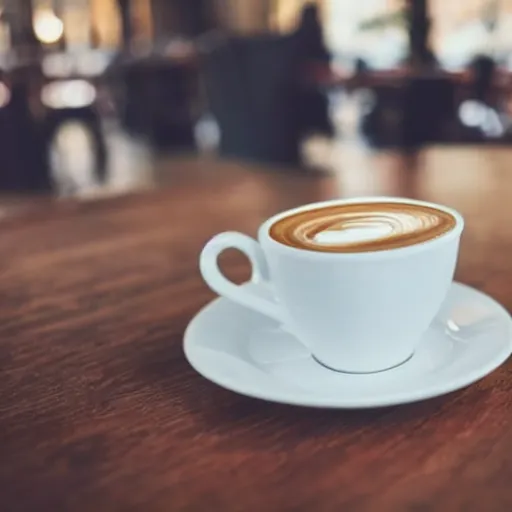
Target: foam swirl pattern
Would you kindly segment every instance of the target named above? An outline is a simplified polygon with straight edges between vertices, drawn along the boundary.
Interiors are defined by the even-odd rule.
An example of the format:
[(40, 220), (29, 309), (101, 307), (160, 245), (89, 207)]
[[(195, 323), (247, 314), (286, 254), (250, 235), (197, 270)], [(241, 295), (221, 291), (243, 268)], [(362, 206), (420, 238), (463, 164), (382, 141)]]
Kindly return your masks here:
[(270, 236), (280, 243), (296, 248), (322, 252), (331, 252), (346, 253), (379, 251), (404, 247), (424, 242), (439, 237), (453, 229), (456, 224), (455, 218), (447, 212), (427, 206), (407, 203), (377, 202), (334, 205), (298, 212), (278, 220), (270, 227)]

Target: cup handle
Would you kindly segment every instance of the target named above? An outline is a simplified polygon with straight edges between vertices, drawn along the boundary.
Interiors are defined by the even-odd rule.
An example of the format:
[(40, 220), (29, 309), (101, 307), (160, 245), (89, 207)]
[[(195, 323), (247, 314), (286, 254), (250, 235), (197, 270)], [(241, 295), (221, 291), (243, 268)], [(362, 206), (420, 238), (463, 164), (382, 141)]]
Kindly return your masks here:
[(283, 322), (283, 317), (278, 304), (253, 293), (247, 289), (232, 282), (223, 275), (218, 266), (218, 256), (225, 250), (230, 248), (237, 249), (247, 256), (251, 263), (252, 269), (251, 283), (269, 282), (269, 274), (267, 262), (261, 247), (253, 238), (237, 232), (226, 232), (216, 236), (207, 243), (200, 254), (200, 270), (204, 280), (214, 292), (231, 300), (265, 315), (281, 323)]

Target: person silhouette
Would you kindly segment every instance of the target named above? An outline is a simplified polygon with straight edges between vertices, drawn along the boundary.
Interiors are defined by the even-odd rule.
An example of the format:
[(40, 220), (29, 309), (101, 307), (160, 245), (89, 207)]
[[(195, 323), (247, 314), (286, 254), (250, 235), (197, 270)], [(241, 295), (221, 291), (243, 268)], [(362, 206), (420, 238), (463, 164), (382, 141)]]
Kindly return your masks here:
[(319, 13), (318, 6), (312, 4), (308, 4), (303, 8), (296, 32), (296, 34), (301, 42), (301, 49), (305, 60), (313, 61), (330, 62), (331, 55), (325, 44), (323, 36), (323, 31)]

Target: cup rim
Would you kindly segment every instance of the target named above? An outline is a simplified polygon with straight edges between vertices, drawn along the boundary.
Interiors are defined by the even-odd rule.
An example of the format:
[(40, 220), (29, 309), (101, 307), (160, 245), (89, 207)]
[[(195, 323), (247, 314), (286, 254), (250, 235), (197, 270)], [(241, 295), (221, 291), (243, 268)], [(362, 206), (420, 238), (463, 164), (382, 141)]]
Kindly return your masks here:
[[(265, 221), (258, 230), (258, 238), (261, 243), (285, 254), (303, 258), (318, 259), (366, 260), (378, 260), (408, 256), (443, 244), (460, 237), (464, 228), (464, 220), (461, 214), (451, 207), (432, 202), (401, 197), (383, 196), (364, 196), (360, 197), (343, 198), (311, 203), (287, 210), (276, 214)], [(281, 243), (272, 238), (269, 233), (270, 227), (279, 220), (293, 214), (327, 206), (360, 203), (376, 203), (374, 202), (399, 203), (430, 207), (447, 213), (453, 216), (456, 222), (455, 227), (449, 231), (435, 238), (418, 243), (403, 247), (386, 249), (375, 251), (366, 251), (345, 253), (314, 251), (314, 250), (292, 247)]]

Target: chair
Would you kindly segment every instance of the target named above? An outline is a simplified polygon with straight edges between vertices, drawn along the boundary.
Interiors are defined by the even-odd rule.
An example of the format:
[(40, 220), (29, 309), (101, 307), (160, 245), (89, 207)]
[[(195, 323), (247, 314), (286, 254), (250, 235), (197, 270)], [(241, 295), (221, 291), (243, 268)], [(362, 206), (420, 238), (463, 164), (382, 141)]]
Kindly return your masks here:
[(109, 71), (112, 77), (111, 84), (123, 127), (129, 132), (146, 137), (151, 143), (160, 148), (169, 147), (194, 147), (194, 125), (196, 121), (193, 103), (196, 99), (197, 75), (194, 62), (177, 60), (156, 55), (146, 57), (118, 64)]
[(474, 99), (484, 104), (490, 104), (490, 94), (492, 90), (492, 85), (496, 69), (496, 63), (492, 57), (485, 55), (479, 55), (475, 57), (470, 66), (473, 75), (472, 94)]
[(410, 79), (405, 87), (403, 102), (403, 145), (407, 148), (415, 148), (429, 143), (442, 142), (449, 138), (448, 128), (456, 118), (455, 86), (449, 78), (438, 76), (420, 77)]
[[(30, 99), (31, 93), (27, 78), (24, 74), (20, 77), (16, 76), (10, 88), (5, 84), (1, 85), (6, 95), (0, 109), (0, 189), (10, 191), (30, 192), (34, 191), (49, 191), (52, 186), (44, 134), (41, 125), (32, 113), (30, 106)], [(21, 73), (28, 74), (25, 69)]]
[(145, 106), (149, 113), (150, 119), (148, 133), (150, 141), (157, 147), (170, 148), (174, 147), (195, 148), (194, 127), (196, 121), (193, 106), (193, 100), (195, 96), (195, 85), (197, 81), (194, 68), (186, 63), (161, 61), (156, 63), (152, 68), (150, 77), (151, 83), (151, 96)]
[(299, 89), (298, 85), (300, 62), (299, 40), (292, 36), (265, 35), (250, 37), (229, 37), (222, 40), (207, 52), (204, 58), (204, 83), (209, 106), (219, 125), (221, 134), (220, 153), (225, 156), (284, 165), (297, 165), (299, 161), (299, 150), (301, 130), (299, 107)]

